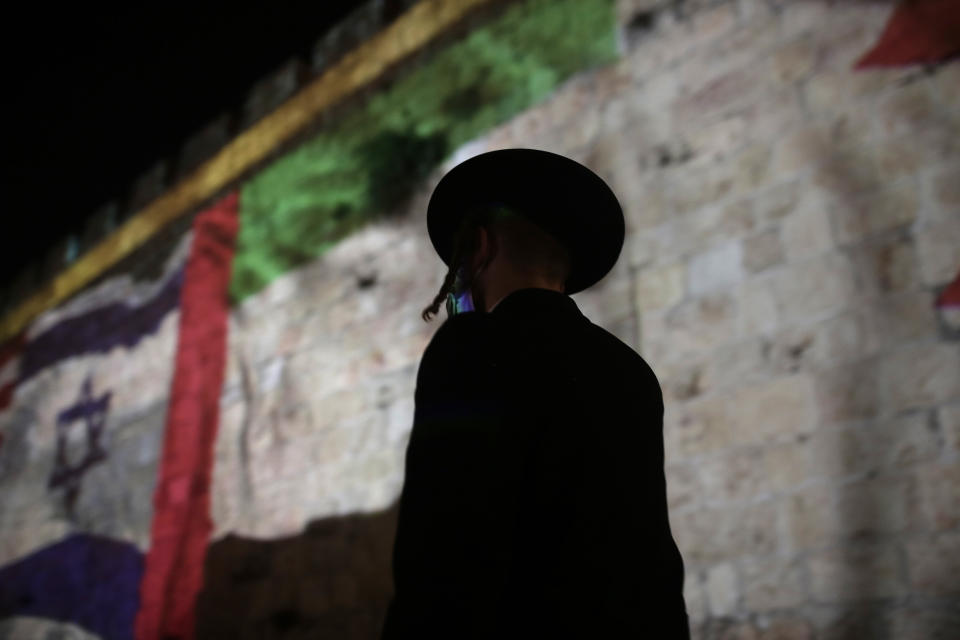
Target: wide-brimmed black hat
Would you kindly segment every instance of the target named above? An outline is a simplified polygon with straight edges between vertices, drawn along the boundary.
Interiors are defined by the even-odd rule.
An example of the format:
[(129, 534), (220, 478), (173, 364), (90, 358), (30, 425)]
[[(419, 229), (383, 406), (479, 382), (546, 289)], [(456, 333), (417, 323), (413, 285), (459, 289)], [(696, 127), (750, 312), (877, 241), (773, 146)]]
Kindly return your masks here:
[(554, 153), (535, 149), (511, 148), (482, 153), (461, 163), (448, 172), (437, 185), (428, 204), (427, 222), (430, 239), (440, 258), (449, 267), (454, 248), (454, 236), (465, 214), (481, 205), (494, 204), (506, 205), (552, 235), (566, 247), (571, 255), (572, 269), (565, 288), (566, 295), (574, 294), (588, 288), (603, 278), (616, 263), (624, 242), (625, 229), (623, 213), (617, 198), (605, 182), (590, 169), (571, 159)]

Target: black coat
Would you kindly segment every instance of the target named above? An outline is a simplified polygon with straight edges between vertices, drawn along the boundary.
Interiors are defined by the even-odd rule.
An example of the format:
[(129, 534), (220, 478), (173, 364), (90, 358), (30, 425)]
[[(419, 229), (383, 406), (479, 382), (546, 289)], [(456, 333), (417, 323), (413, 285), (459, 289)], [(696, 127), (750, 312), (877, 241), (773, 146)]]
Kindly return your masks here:
[(533, 638), (561, 637), (687, 639), (690, 631), (682, 593), (684, 566), (669, 527), (664, 472), (662, 392), (654, 372), (637, 353), (608, 332), (589, 321), (567, 294), (529, 287), (507, 295), (491, 313), (469, 312), (448, 319), (437, 331), (422, 357), (417, 379), (414, 422), (406, 455), (405, 483), (401, 495), (393, 561), (395, 593), (387, 614), (382, 639)]

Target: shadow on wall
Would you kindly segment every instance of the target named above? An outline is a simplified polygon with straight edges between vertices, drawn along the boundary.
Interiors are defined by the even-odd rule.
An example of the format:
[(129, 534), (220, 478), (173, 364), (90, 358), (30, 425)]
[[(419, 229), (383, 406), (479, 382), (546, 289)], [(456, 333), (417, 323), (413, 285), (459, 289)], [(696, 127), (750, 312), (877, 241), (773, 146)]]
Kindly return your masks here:
[(385, 511), (327, 518), (311, 522), (300, 535), (278, 540), (255, 540), (229, 535), (211, 544), (206, 554), (204, 586), (196, 602), (196, 638), (201, 639), (291, 639), (306, 638), (369, 639), (379, 637), (392, 593), (392, 553), (399, 504), (395, 504)]

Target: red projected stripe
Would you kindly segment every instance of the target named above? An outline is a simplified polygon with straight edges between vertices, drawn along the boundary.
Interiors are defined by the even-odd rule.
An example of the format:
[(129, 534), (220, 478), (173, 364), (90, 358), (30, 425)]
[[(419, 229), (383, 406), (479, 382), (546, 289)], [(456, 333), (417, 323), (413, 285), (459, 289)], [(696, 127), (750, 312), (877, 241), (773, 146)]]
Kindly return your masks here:
[(880, 66), (894, 66), (938, 62), (960, 52), (960, 3), (955, 0), (908, 0), (899, 4), (894, 10), (879, 41), (854, 65), (856, 69)]
[(0, 411), (6, 409), (11, 402), (16, 385), (16, 369), (8, 369), (8, 365), (15, 367), (12, 361), (20, 355), (26, 342), (26, 336), (23, 331), (20, 334), (4, 343), (0, 348)]
[(226, 361), (228, 302), (227, 294), (238, 224), (237, 217), (238, 195), (234, 192), (209, 209), (198, 214), (193, 224), (194, 233), (181, 293), (179, 331), (175, 368), (165, 430), (164, 449), (155, 493), (150, 547), (145, 558), (140, 605), (135, 624), (135, 637), (139, 640), (157, 640), (161, 638), (189, 639), (194, 637), (194, 604), (202, 584), (204, 559), (212, 527), (210, 516), (210, 492), (214, 446), (219, 418), (219, 403)]
[(936, 306), (943, 308), (960, 309), (960, 272), (958, 272), (956, 277), (940, 294), (936, 302)]

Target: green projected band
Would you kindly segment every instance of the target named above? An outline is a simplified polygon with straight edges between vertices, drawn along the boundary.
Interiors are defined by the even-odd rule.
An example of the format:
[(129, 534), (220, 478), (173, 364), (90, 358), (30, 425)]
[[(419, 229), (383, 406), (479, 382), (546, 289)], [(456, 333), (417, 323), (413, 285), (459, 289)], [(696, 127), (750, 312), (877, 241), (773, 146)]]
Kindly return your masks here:
[(257, 175), (242, 188), (239, 238), (230, 290), (234, 303), (258, 291), (278, 276), (318, 256), (372, 218), (398, 204), (414, 186), (455, 149), (545, 98), (558, 84), (576, 72), (617, 59), (613, 0), (529, 0), (509, 6), (501, 15), (440, 52), (384, 90)]

